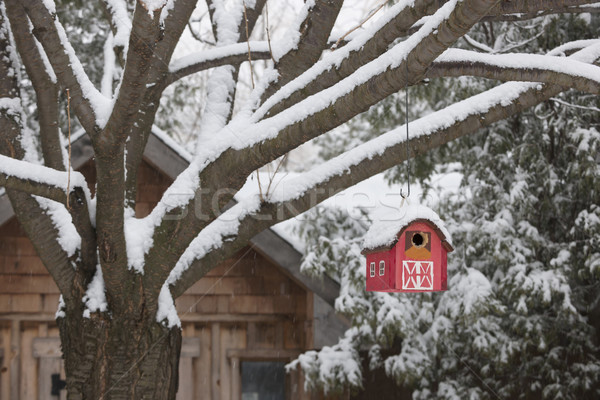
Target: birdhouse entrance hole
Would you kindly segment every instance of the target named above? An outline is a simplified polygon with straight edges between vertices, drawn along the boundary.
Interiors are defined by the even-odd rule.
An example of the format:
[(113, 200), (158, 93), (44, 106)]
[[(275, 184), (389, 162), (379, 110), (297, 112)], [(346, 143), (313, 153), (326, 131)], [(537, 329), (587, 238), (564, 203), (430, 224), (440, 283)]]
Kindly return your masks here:
[(415, 233), (412, 238), (412, 242), (415, 247), (421, 247), (425, 244), (424, 241), (423, 235), (420, 233)]

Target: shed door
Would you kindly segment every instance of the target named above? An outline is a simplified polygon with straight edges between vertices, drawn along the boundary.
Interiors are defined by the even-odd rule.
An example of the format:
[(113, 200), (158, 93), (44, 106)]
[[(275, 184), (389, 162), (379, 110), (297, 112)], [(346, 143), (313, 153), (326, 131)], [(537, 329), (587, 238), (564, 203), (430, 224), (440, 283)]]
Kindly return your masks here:
[[(63, 361), (61, 357), (60, 339), (55, 337), (45, 337), (33, 339), (33, 357), (37, 360), (39, 365), (38, 376), (38, 400), (67, 400), (67, 394), (65, 389), (59, 391), (60, 395), (52, 395), (53, 380), (65, 380)], [(194, 358), (199, 357), (200, 353), (200, 338), (183, 338), (181, 355), (179, 367), (180, 376), (179, 389), (177, 396), (177, 400), (190, 400), (194, 399), (193, 387), (192, 362)]]
[(39, 366), (38, 373), (38, 400), (67, 400), (67, 395), (66, 390), (60, 390), (58, 395), (52, 395), (53, 383), (53, 378), (56, 384), (60, 381), (65, 379), (63, 361), (61, 357), (60, 339), (53, 337), (45, 337), (43, 338), (35, 338), (32, 343), (33, 349), (32, 353), (34, 358), (38, 361)]

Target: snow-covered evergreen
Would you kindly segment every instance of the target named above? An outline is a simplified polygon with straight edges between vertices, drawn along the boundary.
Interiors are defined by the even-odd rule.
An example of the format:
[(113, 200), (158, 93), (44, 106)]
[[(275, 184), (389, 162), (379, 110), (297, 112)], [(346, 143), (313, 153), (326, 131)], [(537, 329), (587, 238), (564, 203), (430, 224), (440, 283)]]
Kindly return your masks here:
[[(323, 208), (311, 211), (318, 218), (305, 218), (299, 233), (308, 243), (303, 269), (314, 274), (328, 273), (338, 277), (342, 289), (335, 308), (352, 319), (352, 327), (336, 346), (302, 355), (289, 368), (302, 367), (310, 384), (331, 393), (362, 385), (361, 357), (368, 357), (371, 369), (382, 367), (399, 384), (412, 388), (414, 399), (499, 398), (592, 399), (600, 395), (600, 365), (598, 343), (600, 324), (600, 141), (597, 98), (569, 92), (538, 106), (532, 111), (504, 121), (474, 135), (419, 158), (413, 165), (413, 178), (434, 191), (436, 186), (427, 179), (433, 170), (459, 169), (464, 178), (459, 192), (441, 198), (436, 206), (451, 232), (456, 251), (449, 255), (448, 291), (434, 294), (378, 293), (365, 292), (365, 259), (356, 250), (366, 227), (340, 210)], [(480, 45), (479, 52), (500, 53), (523, 47), (544, 54), (567, 37), (591, 33), (598, 27), (598, 20), (566, 16), (539, 19), (538, 26), (510, 23), (480, 25), (463, 45)], [(321, 140), (324, 158), (353, 147), (404, 119), (404, 92), (393, 101), (386, 101), (355, 120), (343, 133), (335, 132)], [(487, 84), (467, 77), (452, 81), (432, 81), (427, 87), (411, 91), (411, 118), (430, 112), (468, 94), (486, 89)], [(404, 182), (406, 178), (403, 165), (386, 174), (391, 181)], [(493, 30), (502, 34), (492, 37)]]

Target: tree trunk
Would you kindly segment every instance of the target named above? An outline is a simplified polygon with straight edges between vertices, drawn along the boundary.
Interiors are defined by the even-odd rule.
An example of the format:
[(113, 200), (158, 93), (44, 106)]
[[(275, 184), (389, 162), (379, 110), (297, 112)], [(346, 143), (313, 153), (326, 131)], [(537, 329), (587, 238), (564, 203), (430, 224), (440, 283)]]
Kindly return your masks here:
[(81, 309), (58, 319), (66, 376), (68, 400), (79, 399), (175, 399), (178, 385), (178, 367), (181, 345), (181, 330), (177, 327), (170, 329), (156, 322), (154, 318), (112, 317), (107, 313), (93, 313), (90, 318), (83, 317)]

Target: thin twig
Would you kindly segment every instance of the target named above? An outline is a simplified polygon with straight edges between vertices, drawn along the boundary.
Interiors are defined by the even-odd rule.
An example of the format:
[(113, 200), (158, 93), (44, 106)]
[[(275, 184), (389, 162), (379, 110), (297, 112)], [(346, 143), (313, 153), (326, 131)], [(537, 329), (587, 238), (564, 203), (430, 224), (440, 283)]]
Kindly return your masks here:
[(381, 4), (362, 21), (355, 27), (350, 30), (337, 40), (335, 44), (331, 47), (331, 50), (335, 50), (337, 48), (341, 41), (345, 39), (349, 34), (353, 32), (359, 28), (371, 18), (380, 10), (384, 7), (388, 0), (384, 0)]
[(247, 9), (245, 3), (245, 1), (243, 1), (244, 14), (245, 24), (246, 37), (247, 41), (248, 53), (248, 58), (250, 67), (251, 81), (253, 90), (255, 87), (253, 75), (253, 69), (252, 64), (251, 51), (249, 41), (249, 31), (247, 15)]
[(70, 110), (70, 93), (69, 89), (66, 89), (67, 97), (67, 101), (68, 131), (68, 163), (67, 174), (68, 178), (66, 196), (66, 203), (67, 209), (70, 209), (69, 197), (70, 191), (70, 183), (71, 161), (71, 133)]
[(550, 100), (565, 106), (572, 107), (578, 109), (586, 110), (587, 111), (600, 112), (600, 108), (583, 106), (578, 105), (569, 103), (564, 101), (557, 98), (550, 98)]
[(284, 162), (287, 157), (289, 153), (287, 153), (281, 158), (278, 165), (273, 174), (274, 175), (270, 175), (269, 179), (269, 183), (266, 192), (266, 196), (268, 196), (272, 184), (275, 177), (275, 176)]
[(259, 170), (256, 170), (257, 177), (257, 181), (259, 190), (259, 197), (262, 203), (265, 200), (262, 191), (262, 186), (261, 186)]
[(191, 21), (188, 21), (187, 25), (190, 32), (193, 37), (193, 38), (202, 43), (209, 44), (207, 45), (215, 46), (216, 44), (207, 40), (203, 39), (199, 34), (195, 32), (191, 25)]
[(266, 22), (266, 31), (268, 44), (269, 50), (270, 55), (273, 62), (274, 63), (275, 63), (275, 59), (274, 59), (272, 50), (271, 45), (270, 37), (269, 24), (268, 2), (269, 1), (265, 1)]

